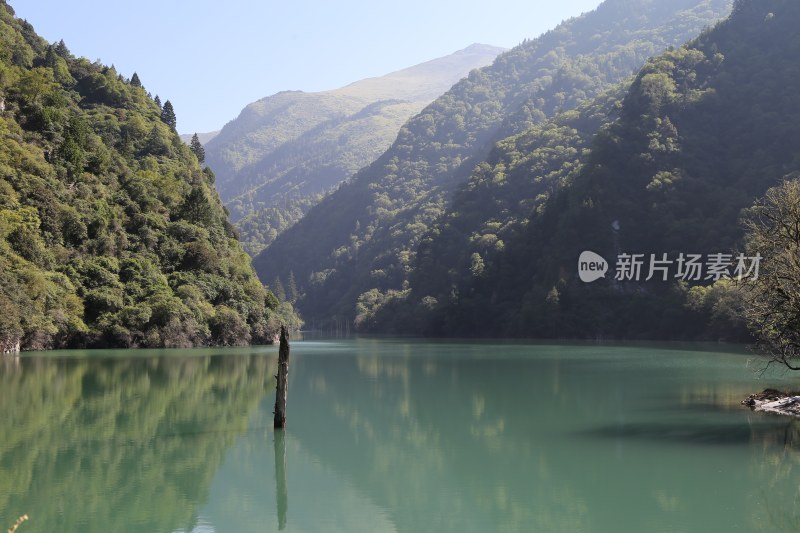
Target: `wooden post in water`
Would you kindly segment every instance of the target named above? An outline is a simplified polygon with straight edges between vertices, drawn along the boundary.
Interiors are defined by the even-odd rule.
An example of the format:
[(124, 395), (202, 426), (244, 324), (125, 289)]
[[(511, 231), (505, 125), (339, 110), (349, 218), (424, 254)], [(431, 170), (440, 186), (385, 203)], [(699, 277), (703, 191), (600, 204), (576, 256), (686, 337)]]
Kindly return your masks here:
[(277, 511), (278, 521), (278, 530), (281, 531), (285, 529), (287, 523), (288, 501), (288, 494), (286, 470), (286, 454), (285, 431), (279, 430), (274, 432), (274, 450), (275, 466)]
[(278, 373), (276, 376), (276, 399), (274, 413), (274, 428), (279, 428), (284, 429), (286, 426), (286, 410), (288, 391), (288, 374), (290, 347), (288, 341), (288, 334), (285, 326), (281, 326), (278, 368)]
[(288, 495), (286, 477), (286, 446), (285, 442), (286, 410), (288, 391), (288, 374), (290, 347), (288, 341), (288, 333), (285, 326), (281, 326), (279, 351), (278, 372), (276, 376), (276, 398), (274, 412), (274, 446), (278, 524), (279, 531), (285, 530), (287, 520), (288, 500)]

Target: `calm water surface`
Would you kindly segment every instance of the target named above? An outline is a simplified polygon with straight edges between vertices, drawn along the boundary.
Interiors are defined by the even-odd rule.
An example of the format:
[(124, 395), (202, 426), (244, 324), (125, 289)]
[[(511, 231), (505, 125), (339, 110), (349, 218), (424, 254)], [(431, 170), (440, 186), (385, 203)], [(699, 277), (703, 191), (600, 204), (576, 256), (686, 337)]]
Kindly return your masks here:
[(749, 393), (769, 386), (788, 388), (800, 385), (797, 377), (774, 372), (762, 375), (746, 351), (711, 351), (701, 346), (493, 345), (482, 343), (350, 340), (292, 343), (287, 431), (275, 433), (271, 427), (277, 348), (207, 350), (56, 352), (0, 359), (0, 529), (8, 526), (23, 512), (31, 516), (18, 533), (57, 532), (220, 532), (307, 531), (378, 532), (477, 531), (631, 532), (800, 531), (800, 424), (787, 419), (753, 413), (738, 404)]

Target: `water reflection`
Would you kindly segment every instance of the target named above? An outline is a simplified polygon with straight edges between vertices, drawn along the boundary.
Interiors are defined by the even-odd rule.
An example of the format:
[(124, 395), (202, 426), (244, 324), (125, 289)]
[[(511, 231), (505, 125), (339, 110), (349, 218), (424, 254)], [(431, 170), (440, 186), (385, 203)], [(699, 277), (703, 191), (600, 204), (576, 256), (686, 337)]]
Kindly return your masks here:
[[(387, 357), (367, 353), (350, 361), (317, 359), (306, 364), (307, 382), (294, 384), (293, 420), (303, 420), (291, 428), (303, 446), (348, 479), (381, 508), (388, 509), (399, 531), (474, 531), (538, 529), (578, 530), (587, 526), (587, 506), (571, 486), (561, 481), (546, 452), (547, 434), (537, 431), (536, 413), (559, 389), (551, 386), (542, 392), (531, 388), (531, 376), (516, 371), (506, 360), (491, 364), (470, 357), (447, 359), (407, 356)], [(324, 433), (325, 439), (313, 437)]]
[(762, 424), (758, 423), (751, 427), (739, 423), (721, 424), (703, 424), (699, 422), (693, 424), (677, 421), (662, 423), (656, 422), (606, 426), (587, 431), (576, 435), (576, 439), (583, 436), (600, 437), (615, 439), (633, 439), (650, 440), (660, 443), (671, 443), (695, 446), (740, 446), (749, 444), (753, 440), (776, 433), (782, 433), (786, 431), (769, 423)]
[(447, 343), (349, 341), (294, 344), (288, 413), (292, 421), (288, 431), (272, 432), (274, 351), (264, 358), (246, 356), (95, 360), (26, 360), (0, 368), (0, 409), (9, 416), (0, 422), (0, 510), (3, 516), (31, 513), (30, 531), (176, 531), (248, 533), (266, 531), (599, 531), (798, 531), (800, 430), (795, 422), (755, 414), (737, 405), (741, 397), (773, 383), (756, 383), (737, 356), (656, 349), (645, 351), (583, 346), (488, 346)]
[(763, 531), (800, 531), (800, 421), (793, 420), (779, 425), (771, 432), (754, 435), (754, 449), (751, 469), (759, 483), (754, 499), (760, 504), (753, 511), (754, 530)]
[(0, 516), (7, 517), (27, 512), (32, 518), (24, 527), (27, 533), (61, 531), (109, 532), (190, 530), (197, 525), (198, 503), (204, 501), (217, 468), (238, 434), (246, 430), (249, 414), (269, 389), (272, 371), (267, 359), (259, 356), (204, 357), (113, 359), (52, 359), (25, 358), (0, 367), (0, 500)]
[(275, 469), (276, 491), (276, 502), (278, 521), (278, 529), (282, 531), (286, 528), (288, 508), (288, 495), (286, 469), (286, 453), (285, 430), (280, 429), (276, 429), (274, 433), (274, 447)]
[[(607, 349), (561, 349), (517, 348), (508, 353), (497, 349), (490, 358), (482, 346), (395, 346), (389, 355), (355, 343), (355, 357), (317, 358), (305, 363), (293, 397), (293, 432), (302, 446), (389, 513), (398, 531), (610, 531), (725, 530), (753, 523), (764, 499), (752, 494), (769, 483), (749, 472), (754, 444), (782, 432), (785, 422), (753, 415), (737, 405), (755, 385), (745, 367), (721, 362), (719, 355), (662, 352), (643, 357)], [(774, 505), (796, 518), (797, 513), (786, 493), (772, 494)], [(759, 452), (755, 462), (771, 465), (769, 455)], [(527, 359), (518, 352), (526, 349), (533, 354)], [(795, 531), (784, 524), (773, 530)]]

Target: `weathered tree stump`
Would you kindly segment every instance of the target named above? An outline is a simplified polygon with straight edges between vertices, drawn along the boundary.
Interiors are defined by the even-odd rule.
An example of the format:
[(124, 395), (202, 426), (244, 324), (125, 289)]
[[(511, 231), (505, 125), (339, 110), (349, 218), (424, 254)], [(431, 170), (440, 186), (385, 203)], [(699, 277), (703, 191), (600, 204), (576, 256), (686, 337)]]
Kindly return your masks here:
[(288, 374), (290, 347), (288, 341), (288, 333), (284, 325), (281, 328), (278, 367), (278, 373), (276, 376), (276, 399), (274, 413), (274, 428), (280, 428), (282, 429), (286, 427), (286, 409), (288, 393)]

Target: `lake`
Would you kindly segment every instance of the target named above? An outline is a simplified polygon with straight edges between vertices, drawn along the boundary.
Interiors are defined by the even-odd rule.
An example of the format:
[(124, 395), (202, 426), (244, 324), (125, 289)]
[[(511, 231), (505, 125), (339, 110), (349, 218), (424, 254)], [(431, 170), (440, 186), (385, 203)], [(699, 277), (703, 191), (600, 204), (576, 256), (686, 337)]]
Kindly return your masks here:
[(800, 531), (800, 424), (794, 420), (752, 412), (738, 403), (750, 393), (769, 387), (792, 388), (799, 378), (779, 371), (759, 372), (764, 364), (739, 347), (695, 344), (645, 345), (543, 344), (358, 339), (292, 342), (286, 433), (272, 430), (277, 347), (227, 349), (51, 352), (0, 358), (0, 530), (25, 512), (31, 517), (17, 532), (176, 532), (185, 533), (289, 531), (328, 532), (551, 531), (555, 532)]

